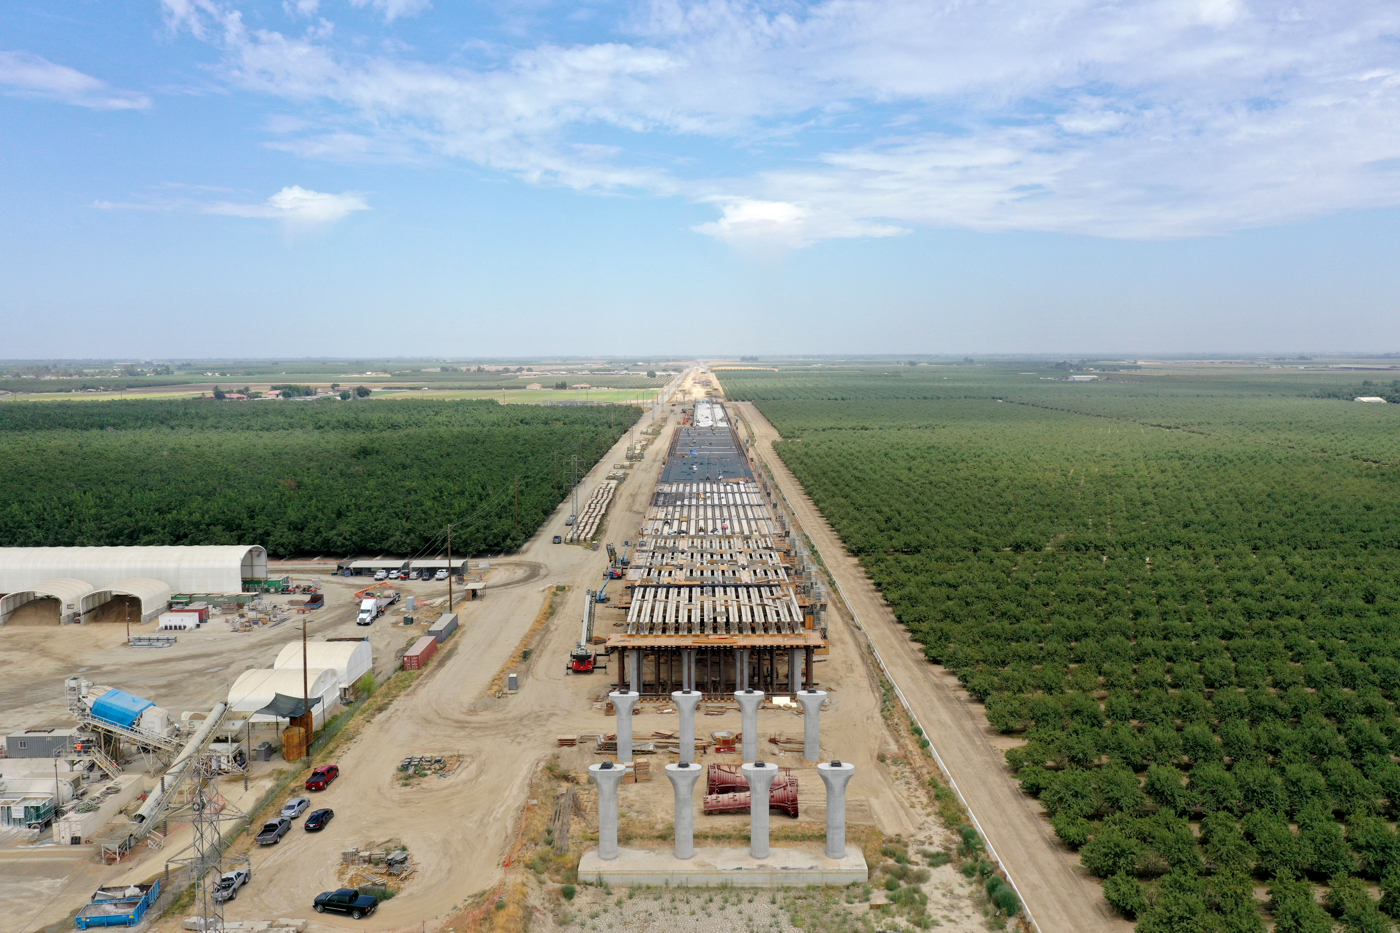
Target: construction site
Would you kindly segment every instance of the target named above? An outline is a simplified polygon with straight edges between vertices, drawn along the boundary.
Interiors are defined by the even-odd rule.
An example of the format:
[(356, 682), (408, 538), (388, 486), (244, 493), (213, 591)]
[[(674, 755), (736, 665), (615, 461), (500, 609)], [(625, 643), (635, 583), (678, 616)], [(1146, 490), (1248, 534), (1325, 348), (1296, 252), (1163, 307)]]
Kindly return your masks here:
[[(209, 616), (187, 628), (162, 628), (159, 613), (131, 625), (3, 626), (0, 647), (15, 676), (0, 685), (0, 728), (28, 743), (54, 733), (49, 752), (0, 760), (1, 796), (52, 796), (52, 813), (21, 809), (21, 824), (0, 830), (0, 908), (23, 931), (69, 928), (83, 916), (131, 916), (158, 929), (335, 930), (350, 922), (312, 911), (317, 895), (349, 886), (385, 895), (365, 929), (484, 930), (519, 903), (546, 929), (570, 913), (558, 896), (560, 879), (584, 880), (608, 837), (607, 809), (623, 861), (590, 870), (603, 884), (782, 884), (781, 870), (795, 883), (857, 885), (885, 879), (881, 845), (941, 852), (956, 843), (928, 788), (939, 771), (894, 709), (865, 636), (832, 606), (818, 563), (783, 491), (704, 368), (691, 367), (516, 554), (466, 562), (450, 580), (362, 584), (387, 559), (276, 564), (261, 572), (317, 592), (256, 594), (249, 602), (209, 599)], [(922, 871), (920, 912), (950, 929), (983, 929), (984, 907), (953, 865)], [(301, 788), (314, 766), (334, 766), (339, 777), (307, 796), (336, 816), (319, 832), (292, 831), (263, 846), (253, 838)], [(849, 910), (914, 917), (909, 908), (867, 891)], [(648, 875), (657, 859), (686, 862), (672, 877)], [(240, 872), (235, 898), (215, 896), (219, 880)], [(697, 856), (677, 848), (688, 816)], [(843, 772), (838, 806), (822, 770)], [(641, 928), (618, 911), (618, 930)], [(589, 888), (576, 906), (603, 901)], [(610, 792), (595, 776), (616, 771)]]

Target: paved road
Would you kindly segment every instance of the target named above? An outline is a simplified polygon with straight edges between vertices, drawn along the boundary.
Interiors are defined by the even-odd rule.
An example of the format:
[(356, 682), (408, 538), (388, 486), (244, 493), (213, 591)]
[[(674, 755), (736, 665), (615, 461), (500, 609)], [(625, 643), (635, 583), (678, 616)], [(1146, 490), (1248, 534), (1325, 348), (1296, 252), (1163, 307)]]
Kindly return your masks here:
[(1122, 933), (1133, 926), (1117, 917), (1104, 902), (1099, 885), (1079, 870), (1053, 835), (1037, 804), (1020, 790), (997, 750), (966, 704), (940, 678), (941, 669), (927, 662), (856, 559), (847, 553), (839, 538), (771, 446), (781, 436), (751, 403), (733, 403), (755, 432), (755, 447), (771, 467), (798, 520), (840, 586), (851, 609), (902, 690), (1002, 862), (1013, 879), (1043, 933)]

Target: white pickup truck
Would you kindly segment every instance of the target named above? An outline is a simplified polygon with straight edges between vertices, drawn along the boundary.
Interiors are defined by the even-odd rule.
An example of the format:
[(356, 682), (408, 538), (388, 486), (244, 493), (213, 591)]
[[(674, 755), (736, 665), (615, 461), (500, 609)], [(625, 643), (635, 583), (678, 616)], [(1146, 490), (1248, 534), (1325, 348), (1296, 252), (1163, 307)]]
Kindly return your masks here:
[(369, 625), (382, 615), (385, 609), (399, 600), (399, 594), (395, 592), (390, 592), (375, 596), (366, 597), (361, 600), (359, 612), (356, 619), (357, 625)]

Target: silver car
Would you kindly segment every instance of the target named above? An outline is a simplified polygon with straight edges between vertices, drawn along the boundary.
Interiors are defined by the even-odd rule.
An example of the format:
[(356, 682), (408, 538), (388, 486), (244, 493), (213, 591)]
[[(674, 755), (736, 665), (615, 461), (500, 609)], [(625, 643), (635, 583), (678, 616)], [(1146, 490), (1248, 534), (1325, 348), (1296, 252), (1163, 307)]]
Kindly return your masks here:
[(288, 819), (294, 819), (302, 814), (309, 806), (311, 801), (305, 797), (296, 797), (291, 799), (285, 804), (279, 815)]
[(434, 579), (437, 581), (443, 581), (448, 579), (449, 573), (448, 569), (440, 569), (435, 572)]

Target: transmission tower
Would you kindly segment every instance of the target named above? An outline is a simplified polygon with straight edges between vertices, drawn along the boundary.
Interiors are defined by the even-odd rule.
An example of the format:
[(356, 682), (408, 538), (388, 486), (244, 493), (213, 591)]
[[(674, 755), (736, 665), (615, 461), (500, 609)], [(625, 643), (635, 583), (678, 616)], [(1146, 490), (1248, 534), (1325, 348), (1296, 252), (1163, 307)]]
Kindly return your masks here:
[(237, 869), (250, 870), (250, 861), (247, 856), (225, 855), (224, 842), (247, 817), (216, 790), (214, 779), (219, 772), (214, 755), (203, 748), (193, 766), (196, 770), (189, 803), (179, 810), (189, 810), (193, 834), (192, 845), (166, 862), (167, 872), (175, 865), (184, 868), (190, 882), (195, 885), (196, 916), (203, 918), (202, 931), (221, 931), (224, 927), (224, 902), (215, 898), (214, 889), (225, 872)]

